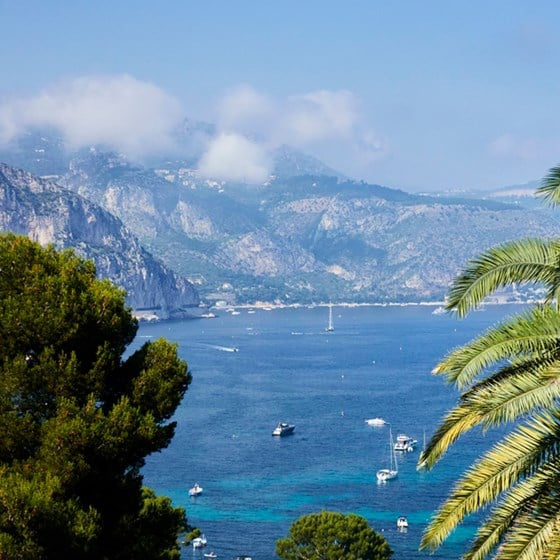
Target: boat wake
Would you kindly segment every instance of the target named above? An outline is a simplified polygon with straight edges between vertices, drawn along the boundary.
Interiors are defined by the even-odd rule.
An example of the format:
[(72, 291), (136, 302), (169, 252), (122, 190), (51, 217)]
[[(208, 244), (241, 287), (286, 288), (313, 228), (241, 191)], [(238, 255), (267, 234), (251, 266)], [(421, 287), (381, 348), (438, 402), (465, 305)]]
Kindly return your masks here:
[(223, 352), (237, 352), (240, 350), (236, 347), (233, 347), (217, 345), (207, 344), (200, 344), (200, 346), (216, 350)]
[(224, 346), (210, 345), (210, 347), (223, 352), (238, 352), (238, 348), (236, 347), (228, 347)]

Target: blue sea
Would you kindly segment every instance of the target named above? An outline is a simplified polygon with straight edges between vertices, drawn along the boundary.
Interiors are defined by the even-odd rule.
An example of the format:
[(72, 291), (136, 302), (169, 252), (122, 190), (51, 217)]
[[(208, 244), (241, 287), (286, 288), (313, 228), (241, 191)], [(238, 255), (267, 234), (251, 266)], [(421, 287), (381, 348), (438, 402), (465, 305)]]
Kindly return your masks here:
[[(504, 317), (521, 310), (512, 306), (493, 306), (460, 320), (448, 315), (433, 314), (434, 306), (334, 307), (334, 332), (326, 332), (328, 308), (319, 307), (242, 310), (236, 315), (223, 311), (217, 318), (141, 324), (133, 349), (146, 341), (162, 337), (178, 343), (180, 356), (187, 361), (194, 380), (175, 416), (177, 428), (172, 444), (164, 451), (149, 457), (143, 472), (146, 484), (186, 509), (190, 524), (201, 529), (209, 542), (204, 552), (215, 551), (220, 559), (232, 560), (238, 555), (250, 555), (255, 560), (274, 560), (276, 540), (287, 535), (291, 523), (303, 515), (326, 510), (358, 514), (367, 519), (371, 527), (385, 536), (394, 551), (394, 560), (408, 560), (420, 558), (457, 559), (466, 550), (477, 520), (467, 520), (436, 553), (418, 552), (421, 536), (430, 519), (465, 468), (491, 444), (495, 435), (476, 432), (459, 441), (431, 472), (417, 472), (416, 465), (425, 435), (428, 439), (457, 398), (458, 392), (430, 371), (449, 350), (471, 339)], [(380, 416), (390, 423), (393, 437), (402, 432), (419, 440), (417, 450), (398, 455), (399, 477), (381, 485), (376, 482), (375, 471), (388, 466), (389, 426), (369, 427), (364, 420)], [(280, 420), (297, 425), (294, 434), (281, 439), (270, 434)], [(395, 520), (402, 514), (409, 518), (408, 532), (397, 532)], [(192, 499), (187, 492), (197, 482), (205, 489), (202, 495)], [(203, 558), (203, 553), (184, 546), (183, 558)]]

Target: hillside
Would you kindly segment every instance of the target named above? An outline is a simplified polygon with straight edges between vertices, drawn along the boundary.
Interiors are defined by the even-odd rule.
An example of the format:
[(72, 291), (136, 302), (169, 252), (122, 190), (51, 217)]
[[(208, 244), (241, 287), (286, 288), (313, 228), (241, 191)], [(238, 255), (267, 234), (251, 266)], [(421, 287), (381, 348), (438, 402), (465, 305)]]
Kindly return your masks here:
[(508, 197), (489, 197), (483, 200), (468, 196), (414, 195), (401, 190), (348, 180), (314, 160), (287, 148), (278, 154), (276, 174), (264, 184), (258, 186), (200, 179), (192, 158), (157, 161), (142, 165), (129, 161), (125, 156), (94, 148), (66, 154), (57, 141), (43, 136), (19, 144), (18, 148), (0, 155), (50, 174), (61, 185), (100, 206), (123, 222), (143, 246), (175, 272), (190, 279), (205, 301), (237, 304), (258, 302), (307, 303), (320, 301), (387, 302), (442, 300), (452, 279), (470, 259), (489, 246), (524, 237), (558, 237), (560, 225), (554, 214), (535, 205), (526, 208), (518, 199), (507, 204)]
[(197, 314), (199, 299), (197, 292), (189, 282), (180, 277), (149, 254), (120, 220), (93, 203), (53, 183), (7, 165), (0, 164), (0, 231), (8, 231), (27, 236), (43, 245), (52, 244), (59, 249), (72, 248), (79, 254), (94, 261), (100, 277), (107, 278), (127, 291), (127, 303), (139, 313), (148, 312), (163, 318), (187, 316)]

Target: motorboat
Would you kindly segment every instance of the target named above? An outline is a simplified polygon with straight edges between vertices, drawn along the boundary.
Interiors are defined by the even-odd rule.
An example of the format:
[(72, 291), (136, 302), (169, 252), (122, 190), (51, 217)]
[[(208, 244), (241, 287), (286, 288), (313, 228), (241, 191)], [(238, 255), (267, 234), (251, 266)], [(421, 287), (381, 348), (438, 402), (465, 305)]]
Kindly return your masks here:
[(394, 445), (394, 450), (397, 451), (409, 452), (413, 451), (418, 442), (414, 439), (404, 434), (399, 434), (396, 441)]
[(203, 534), (199, 537), (197, 537), (192, 540), (192, 545), (194, 549), (204, 548), (207, 544), (207, 540), (204, 534)]
[(204, 553), (203, 557), (204, 556), (206, 558), (213, 559), (217, 558), (217, 554), (214, 552), (207, 552), (209, 553)]
[(393, 443), (391, 430), (390, 429), (389, 446), (389, 453), (390, 459), (389, 464), (389, 468), (384, 468), (377, 471), (376, 476), (378, 482), (383, 483), (389, 480), (396, 478), (398, 475), (398, 468)]
[(399, 516), (396, 523), (397, 527), (397, 529), (402, 530), (404, 530), (408, 528), (408, 521), (406, 517), (404, 516)]
[(272, 435), (275, 436), (285, 436), (291, 434), (292, 434), (295, 429), (295, 425), (286, 423), (284, 422), (279, 422), (275, 429), (273, 430)]
[(203, 491), (203, 488), (198, 485), (200, 484), (196, 483), (195, 484), (191, 489), (190, 487), (188, 494), (193, 497), (201, 495)]
[(383, 418), (378, 417), (374, 418), (366, 419), (365, 422), (370, 426), (382, 426), (386, 424), (387, 423)]

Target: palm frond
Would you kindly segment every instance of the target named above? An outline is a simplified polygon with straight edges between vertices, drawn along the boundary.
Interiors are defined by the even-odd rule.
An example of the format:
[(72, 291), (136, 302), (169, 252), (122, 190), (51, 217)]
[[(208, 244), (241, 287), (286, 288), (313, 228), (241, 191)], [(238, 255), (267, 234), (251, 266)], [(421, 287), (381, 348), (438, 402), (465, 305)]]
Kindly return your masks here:
[[(422, 549), (439, 547), (452, 530), (468, 515), (493, 503), (503, 492), (507, 492), (521, 481), (527, 479), (526, 485), (520, 485), (510, 502), (515, 502), (514, 507), (506, 508), (501, 513), (503, 518), (506, 513), (512, 518), (518, 510), (519, 504), (531, 499), (533, 495), (531, 491), (535, 485), (529, 477), (544, 464), (551, 454), (557, 453), (558, 441), (557, 437), (558, 419), (548, 415), (544, 415), (522, 426), (498, 443), (478, 462), (474, 465), (458, 483), (449, 497), (434, 517), (423, 536), (421, 544)], [(498, 529), (498, 535), (503, 534), (503, 529)]]
[(550, 169), (546, 177), (542, 180), (541, 185), (537, 190), (536, 194), (544, 199), (545, 203), (551, 206), (557, 206), (560, 202), (560, 166), (555, 166)]
[(450, 291), (447, 309), (456, 311), (459, 316), (463, 317), (471, 310), (479, 306), (482, 301), (489, 295), (500, 288), (517, 283), (538, 283), (548, 287), (550, 293), (555, 294), (556, 290), (551, 288), (557, 285), (557, 264), (560, 247), (557, 242), (538, 239), (527, 239), (508, 243), (490, 249), (472, 261), (466, 269), (455, 280)]
[(497, 557), (503, 560), (535, 560), (549, 557), (551, 550), (550, 546), (559, 536), (560, 503), (557, 498), (556, 490), (560, 482), (560, 470), (558, 464), (548, 462), (533, 476), (529, 482), (533, 483), (534, 491), (532, 498), (517, 519), (516, 523), (512, 524)]
[[(419, 458), (419, 468), (431, 469), (457, 439), (476, 426), (481, 425), (484, 430), (515, 420), (529, 413), (554, 406), (559, 394), (558, 387), (550, 382), (549, 370), (536, 363), (531, 363), (528, 369), (519, 366), (507, 368), (509, 375), (496, 376), (496, 380), (486, 380), (461, 398), (461, 403), (449, 412), (428, 443)], [(557, 373), (558, 367), (553, 364), (552, 369)]]
[(523, 314), (517, 315), (505, 322), (486, 331), (483, 335), (461, 347), (455, 349), (440, 362), (432, 372), (443, 375), (448, 383), (455, 383), (458, 388), (463, 388), (469, 384), (487, 368), (502, 361), (514, 359), (519, 356), (548, 356), (555, 352), (560, 331), (560, 314), (550, 306), (544, 305), (535, 307)]
[(544, 558), (543, 553), (548, 546), (547, 540), (551, 532), (556, 529), (559, 505), (555, 499), (554, 508), (547, 508), (546, 512), (540, 510), (537, 506), (550, 498), (550, 482), (554, 479), (554, 485), (558, 484), (558, 471), (551, 477), (550, 469), (546, 463), (543, 468), (533, 476), (526, 478), (518, 485), (507, 492), (504, 500), (500, 502), (493, 508), (482, 526), (477, 533), (476, 539), (467, 553), (463, 556), (463, 560), (482, 560), (489, 557), (492, 551), (498, 549), (494, 559), (510, 560), (524, 558), (530, 558), (534, 560), (538, 558)]
[(531, 483), (531, 479), (523, 482), (509, 491), (504, 501), (491, 510), (485, 521), (479, 529), (477, 533), (476, 538), (471, 547), (463, 557), (463, 560), (483, 560), (488, 557), (498, 546), (503, 541), (505, 536), (512, 526), (533, 501), (535, 493), (526, 487), (528, 482)]

